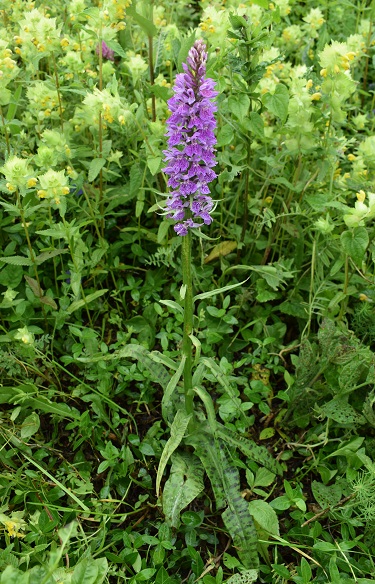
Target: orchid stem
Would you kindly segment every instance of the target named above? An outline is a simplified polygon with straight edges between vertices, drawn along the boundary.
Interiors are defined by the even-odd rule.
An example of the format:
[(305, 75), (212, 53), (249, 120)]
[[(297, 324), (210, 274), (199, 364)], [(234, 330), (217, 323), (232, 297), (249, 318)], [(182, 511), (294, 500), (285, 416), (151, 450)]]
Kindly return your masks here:
[(184, 305), (184, 324), (183, 333), (182, 352), (185, 357), (184, 374), (185, 409), (187, 414), (193, 414), (193, 400), (194, 394), (192, 384), (192, 342), (190, 336), (193, 330), (193, 290), (192, 281), (191, 258), (191, 233), (189, 230), (187, 235), (183, 237), (182, 246), (182, 259), (183, 283), (185, 292)]

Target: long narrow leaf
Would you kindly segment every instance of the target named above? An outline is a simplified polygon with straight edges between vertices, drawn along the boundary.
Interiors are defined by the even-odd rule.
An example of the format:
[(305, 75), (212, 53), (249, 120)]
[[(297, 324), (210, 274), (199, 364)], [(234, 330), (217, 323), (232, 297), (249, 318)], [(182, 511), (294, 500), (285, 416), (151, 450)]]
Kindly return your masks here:
[(165, 446), (161, 456), (157, 473), (156, 484), (156, 493), (159, 495), (161, 479), (169, 458), (179, 445), (183, 438), (191, 417), (191, 415), (187, 415), (184, 410), (177, 410), (174, 420), (171, 427), (171, 434)]

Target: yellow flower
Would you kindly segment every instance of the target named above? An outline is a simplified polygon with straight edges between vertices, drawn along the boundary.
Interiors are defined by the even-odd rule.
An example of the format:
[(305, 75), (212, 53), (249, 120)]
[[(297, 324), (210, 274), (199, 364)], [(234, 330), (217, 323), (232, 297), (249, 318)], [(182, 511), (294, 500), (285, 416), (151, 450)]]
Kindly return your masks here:
[(366, 196), (365, 192), (361, 189), (356, 195), (357, 196), (357, 200), (361, 203), (363, 203), (366, 197)]
[(314, 93), (311, 97), (312, 102), (313, 101), (317, 101), (321, 99), (321, 93), (319, 92)]
[(354, 162), (352, 161), (356, 160), (356, 156), (352, 154), (349, 154), (347, 157), (350, 162)]
[(45, 198), (47, 196), (47, 192), (44, 190), (42, 189), (37, 191), (37, 196), (38, 194), (39, 198)]
[(37, 183), (37, 179), (35, 178), (30, 178), (29, 180), (28, 178), (27, 184), (27, 188), (31, 188), (35, 187)]

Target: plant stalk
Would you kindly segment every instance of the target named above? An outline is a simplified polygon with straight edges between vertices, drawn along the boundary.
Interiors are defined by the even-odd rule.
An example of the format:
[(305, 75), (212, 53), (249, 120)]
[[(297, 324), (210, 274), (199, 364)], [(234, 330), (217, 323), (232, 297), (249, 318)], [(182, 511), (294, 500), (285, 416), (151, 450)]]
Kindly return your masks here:
[(186, 359), (184, 367), (184, 382), (185, 404), (185, 409), (187, 414), (193, 414), (193, 398), (194, 396), (192, 384), (192, 342), (190, 337), (193, 329), (193, 290), (192, 281), (191, 258), (191, 234), (189, 230), (187, 235), (183, 237), (182, 246), (182, 260), (183, 284), (185, 289), (184, 308), (184, 324), (183, 333), (182, 352)]

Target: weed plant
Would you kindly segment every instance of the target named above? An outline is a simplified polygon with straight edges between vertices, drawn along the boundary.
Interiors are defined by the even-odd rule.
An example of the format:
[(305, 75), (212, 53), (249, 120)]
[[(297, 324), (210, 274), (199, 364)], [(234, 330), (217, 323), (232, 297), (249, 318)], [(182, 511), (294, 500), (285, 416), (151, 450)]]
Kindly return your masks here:
[[(375, 322), (374, 301), (375, 136), (374, 1), (278, 0), (153, 1), (145, 0), (0, 0), (0, 295), (0, 584), (139, 584), (331, 583), (366, 584), (375, 580), (375, 459)], [(206, 76), (214, 82), (217, 95), (209, 95), (217, 124), (215, 154), (205, 207), (199, 207), (200, 226), (177, 227), (193, 215), (173, 216), (173, 193), (166, 132), (177, 75), (182, 73), (192, 47), (204, 45), (208, 55)]]

